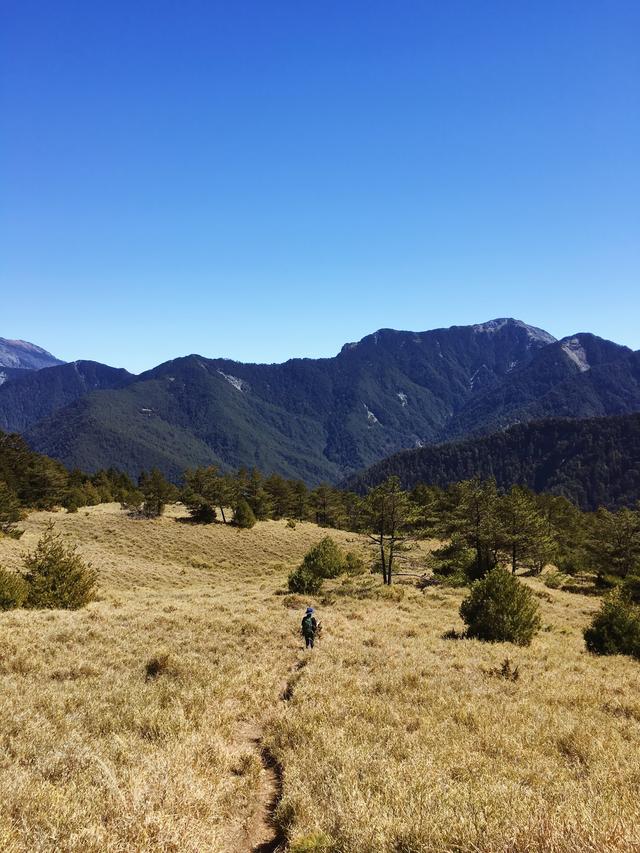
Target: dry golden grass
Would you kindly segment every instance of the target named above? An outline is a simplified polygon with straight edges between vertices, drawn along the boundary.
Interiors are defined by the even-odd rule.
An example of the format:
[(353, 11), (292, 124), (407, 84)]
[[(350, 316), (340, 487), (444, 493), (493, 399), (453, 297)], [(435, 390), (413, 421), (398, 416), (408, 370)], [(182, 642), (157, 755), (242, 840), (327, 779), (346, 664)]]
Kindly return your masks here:
[[(313, 525), (299, 524), (294, 531), (272, 521), (245, 532), (218, 525), (204, 527), (178, 523), (171, 517), (150, 521), (130, 520), (114, 506), (101, 506), (73, 515), (55, 514), (56, 526), (100, 570), (100, 600), (79, 612), (13, 611), (0, 616), (0, 851), (222, 850), (232, 836), (235, 850), (244, 820), (249, 821), (262, 762), (240, 733), (247, 722), (259, 727), (278, 699), (278, 692), (300, 645), (294, 629), (299, 619), (273, 594), (286, 572), (323, 533)], [(51, 514), (32, 514), (21, 541), (0, 540), (0, 565), (18, 567), (21, 553), (33, 546)], [(167, 655), (165, 669), (154, 678), (147, 677), (148, 661)]]
[[(100, 599), (81, 612), (11, 612), (0, 615), (0, 851), (249, 851), (266, 778), (253, 738), (262, 734), (283, 768), (283, 798), (276, 813), (293, 849), (348, 853), (479, 851), (631, 851), (640, 849), (640, 713), (639, 664), (624, 658), (597, 659), (586, 654), (580, 632), (598, 601), (532, 584), (540, 592), (545, 628), (529, 649), (441, 639), (446, 630), (460, 625), (456, 612), (463, 593), (398, 586), (386, 592), (370, 577), (335, 582), (319, 609), (324, 634), (305, 667), (290, 674), (303, 655), (297, 631), (301, 614), (278, 596), (290, 567), (327, 532), (309, 524), (261, 523), (249, 531), (178, 523), (172, 516), (150, 522), (128, 519), (114, 505), (54, 516), (57, 526), (100, 571)], [(31, 515), (22, 541), (0, 540), (0, 565), (18, 567), (21, 553), (34, 545), (50, 514)], [(507, 655), (520, 670), (517, 682), (501, 677), (499, 668)], [(292, 688), (289, 702), (277, 698), (287, 678)], [(332, 530), (337, 542), (353, 544), (355, 537)]]

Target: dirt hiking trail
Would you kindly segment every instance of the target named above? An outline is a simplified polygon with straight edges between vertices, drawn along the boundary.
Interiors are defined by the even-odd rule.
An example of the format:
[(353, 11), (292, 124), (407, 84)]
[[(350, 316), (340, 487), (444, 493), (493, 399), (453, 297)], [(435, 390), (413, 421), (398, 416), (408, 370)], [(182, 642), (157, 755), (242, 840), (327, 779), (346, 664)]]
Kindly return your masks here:
[[(239, 750), (252, 751), (259, 756), (262, 767), (259, 782), (248, 818), (245, 817), (243, 825), (236, 828), (227, 841), (226, 849), (235, 853), (283, 853), (285, 844), (285, 839), (275, 820), (275, 813), (282, 796), (283, 786), (283, 771), (279, 763), (263, 742), (264, 732), (260, 725), (248, 722), (240, 729), (237, 746)], [(291, 700), (302, 670), (308, 664), (310, 656), (297, 658), (290, 668), (287, 678), (280, 683), (278, 691), (278, 701), (287, 702)]]

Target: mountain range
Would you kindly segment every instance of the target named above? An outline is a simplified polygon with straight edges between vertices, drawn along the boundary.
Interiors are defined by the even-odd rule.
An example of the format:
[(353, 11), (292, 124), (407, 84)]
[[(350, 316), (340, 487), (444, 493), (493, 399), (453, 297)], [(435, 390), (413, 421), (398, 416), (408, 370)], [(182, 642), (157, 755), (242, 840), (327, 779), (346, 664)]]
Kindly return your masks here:
[(248, 466), (303, 479), (311, 485), (324, 480), (336, 482), (400, 450), (485, 435), (522, 423), (548, 418), (584, 418), (640, 412), (640, 353), (585, 332), (559, 340), (544, 331), (513, 319), (497, 319), (485, 323), (416, 333), (383, 329), (345, 346), (334, 358), (290, 360), (281, 364), (250, 364), (192, 355), (172, 360), (139, 375), (85, 360), (64, 364), (45, 353), (55, 364), (37, 369), (3, 368), (6, 375), (0, 390), (0, 430), (21, 432), (35, 450), (89, 471), (113, 465), (136, 475), (143, 468), (157, 467), (176, 480), (186, 467), (215, 463), (226, 469)]

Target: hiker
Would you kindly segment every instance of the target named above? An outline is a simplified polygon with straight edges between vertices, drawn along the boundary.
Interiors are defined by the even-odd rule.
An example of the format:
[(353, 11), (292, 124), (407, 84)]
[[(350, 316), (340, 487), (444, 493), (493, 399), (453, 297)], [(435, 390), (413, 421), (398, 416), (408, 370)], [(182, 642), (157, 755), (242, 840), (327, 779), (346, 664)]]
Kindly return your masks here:
[(308, 649), (314, 647), (314, 641), (317, 629), (317, 622), (314, 616), (314, 610), (312, 607), (308, 607), (302, 621), (301, 629), (305, 640), (305, 647)]

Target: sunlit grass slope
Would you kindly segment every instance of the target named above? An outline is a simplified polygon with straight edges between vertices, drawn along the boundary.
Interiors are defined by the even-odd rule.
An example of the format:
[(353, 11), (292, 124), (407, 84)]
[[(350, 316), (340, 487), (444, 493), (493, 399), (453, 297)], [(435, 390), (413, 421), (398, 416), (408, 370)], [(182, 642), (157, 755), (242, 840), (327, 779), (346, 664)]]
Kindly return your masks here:
[[(295, 657), (297, 615), (282, 607), (282, 599), (273, 595), (289, 565), (324, 534), (316, 526), (301, 524), (294, 530), (274, 521), (244, 532), (220, 525), (204, 527), (178, 523), (171, 517), (149, 522), (130, 520), (112, 505), (72, 515), (55, 514), (56, 526), (100, 571), (101, 599), (80, 612), (16, 611), (0, 615), (0, 851), (222, 850), (230, 832), (251, 811), (252, 796), (261, 767), (258, 756), (239, 738), (245, 721), (260, 724), (278, 700), (278, 688)], [(0, 540), (0, 563), (17, 567), (20, 553), (34, 544), (51, 513), (31, 515), (21, 541)], [(167, 670), (148, 680), (145, 668), (150, 659), (168, 653)]]
[[(630, 851), (640, 849), (640, 691), (638, 663), (622, 658), (594, 658), (585, 653), (580, 632), (598, 601), (532, 584), (539, 593), (545, 628), (528, 649), (441, 638), (444, 632), (460, 625), (456, 612), (463, 593), (399, 586), (384, 590), (369, 576), (328, 584), (328, 595), (316, 603), (324, 633), (305, 668), (293, 670), (303, 654), (297, 630), (301, 614), (281, 592), (289, 569), (327, 532), (312, 525), (265, 522), (248, 531), (180, 523), (173, 514), (155, 521), (130, 520), (113, 505), (53, 516), (58, 528), (100, 571), (100, 599), (81, 612), (11, 612), (0, 615), (0, 851), (249, 851), (250, 829), (262, 772), (259, 754), (247, 733), (261, 733), (283, 768), (283, 796), (276, 815), (293, 849), (348, 853), (443, 853), (447, 851)], [(0, 565), (18, 567), (21, 553), (34, 545), (51, 513), (31, 515), (22, 540), (0, 539)], [(354, 535), (330, 531), (341, 545), (360, 546)], [(519, 675), (515, 681), (500, 674), (506, 656)], [(147, 663), (158, 659), (161, 673), (149, 678)], [(287, 703), (278, 698), (287, 678), (292, 689)]]

